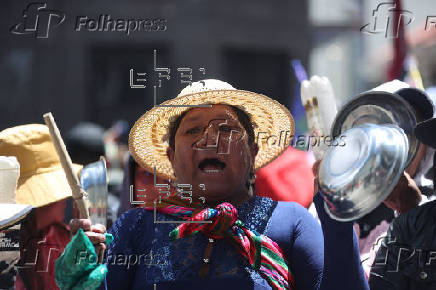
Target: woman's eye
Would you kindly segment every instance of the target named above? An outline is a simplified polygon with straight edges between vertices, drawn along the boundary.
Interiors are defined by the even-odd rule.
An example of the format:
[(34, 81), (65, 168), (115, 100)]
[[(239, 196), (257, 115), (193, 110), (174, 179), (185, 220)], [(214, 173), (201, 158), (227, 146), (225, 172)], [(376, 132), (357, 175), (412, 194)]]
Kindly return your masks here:
[(199, 128), (197, 127), (193, 128), (192, 128), (186, 131), (186, 134), (195, 134), (199, 132)]

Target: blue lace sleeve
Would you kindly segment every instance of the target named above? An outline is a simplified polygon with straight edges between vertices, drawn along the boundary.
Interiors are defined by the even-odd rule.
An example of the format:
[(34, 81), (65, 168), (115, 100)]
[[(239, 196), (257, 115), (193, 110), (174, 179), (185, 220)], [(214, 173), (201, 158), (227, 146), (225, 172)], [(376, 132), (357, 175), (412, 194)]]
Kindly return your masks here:
[(279, 202), (273, 214), (268, 228), (267, 235), (279, 244), (282, 249), (286, 252), (291, 271), (295, 278), (297, 289), (319, 289), (322, 277), (324, 256), (323, 237), (321, 228), (317, 221), (311, 216), (305, 208), (298, 204), (293, 202)]
[(361, 265), (360, 259), (359, 248), (356, 236), (353, 229), (353, 222), (341, 222), (331, 219), (324, 209), (324, 201), (318, 193), (314, 198), (314, 202), (320, 219), (324, 235), (324, 267), (322, 283), (320, 289), (327, 290), (345, 289), (364, 290), (369, 290), (368, 283)]
[[(107, 249), (106, 263), (108, 268), (108, 272), (105, 281), (100, 289), (132, 289), (134, 284), (136, 267), (136, 261), (148, 242), (142, 238), (149, 236), (147, 232), (151, 230), (149, 224), (150, 213), (142, 209), (131, 209), (120, 216), (120, 217), (108, 232), (114, 236), (114, 240)], [(141, 234), (137, 234), (140, 228)]]

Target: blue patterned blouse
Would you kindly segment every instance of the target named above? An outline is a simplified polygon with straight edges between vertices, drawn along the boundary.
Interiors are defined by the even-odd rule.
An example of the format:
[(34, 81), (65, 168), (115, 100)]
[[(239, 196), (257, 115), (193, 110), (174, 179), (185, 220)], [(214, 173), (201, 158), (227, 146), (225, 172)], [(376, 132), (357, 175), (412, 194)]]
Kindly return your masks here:
[[(202, 289), (206, 290), (223, 289), (271, 289), (266, 280), (246, 263), (227, 240), (215, 240), (210, 258), (210, 272), (205, 278), (199, 278), (198, 271), (203, 262), (204, 251), (209, 239), (201, 233), (173, 241), (169, 240), (169, 232), (180, 224), (170, 222), (176, 218), (158, 212), (155, 219), (152, 211), (141, 209), (133, 209), (124, 213), (108, 232), (114, 234), (114, 240), (107, 252), (106, 262), (109, 270), (101, 289)], [(320, 216), (326, 239), (325, 244), (321, 226), (302, 206), (292, 202), (278, 202), (262, 197), (255, 197), (238, 208), (239, 218), (248, 227), (271, 238), (284, 250), (295, 278), (297, 289), (368, 289), (364, 275), (360, 265), (357, 241), (350, 223), (341, 223), (331, 220), (321, 209)], [(324, 255), (324, 244), (330, 247), (327, 252), (331, 255)], [(318, 196), (317, 207), (322, 207), (322, 202)]]

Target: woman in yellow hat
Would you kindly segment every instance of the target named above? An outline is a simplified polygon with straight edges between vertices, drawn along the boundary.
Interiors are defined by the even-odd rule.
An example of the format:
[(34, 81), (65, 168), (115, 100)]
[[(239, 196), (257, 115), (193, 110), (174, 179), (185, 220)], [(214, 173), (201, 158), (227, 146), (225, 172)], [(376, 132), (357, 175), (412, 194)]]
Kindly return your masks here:
[[(160, 198), (152, 202), (145, 202), (141, 208), (130, 210), (122, 215), (111, 229), (114, 239), (107, 252), (106, 263), (108, 270), (104, 285), (111, 289), (228, 289), (368, 289), (360, 264), (357, 246), (351, 223), (341, 223), (331, 220), (324, 211), (322, 201), (316, 197), (325, 236), (320, 226), (304, 208), (293, 202), (277, 202), (270, 199), (253, 195), (255, 171), (275, 159), (287, 146), (277, 146), (255, 141), (256, 132), (279, 136), (281, 131), (294, 132), (294, 122), (288, 110), (277, 102), (261, 94), (234, 89), (231, 85), (217, 80), (206, 80), (191, 84), (176, 97), (150, 110), (139, 119), (130, 132), (129, 143), (131, 154), (142, 167), (162, 178), (171, 180), (171, 184), (154, 184), (160, 190)], [(105, 248), (101, 229), (93, 231), (88, 220), (74, 220), (72, 227), (75, 231), (80, 227), (84, 228), (86, 234), (98, 249)], [(87, 258), (79, 257), (80, 262)]]
[[(0, 155), (14, 157), (19, 164), (19, 177), (16, 184), (17, 188), (12, 199), (14, 204), (0, 206), (0, 228), (12, 225), (19, 221), (15, 218), (21, 215), (20, 242), (20, 259), (17, 265), (18, 273), (14, 289), (57, 289), (54, 274), (54, 264), (56, 259), (62, 252), (70, 240), (70, 232), (66, 223), (64, 225), (64, 215), (67, 199), (71, 197), (71, 190), (68, 183), (50, 136), (48, 127), (41, 124), (28, 124), (5, 129), (0, 132)], [(0, 202), (8, 198), (8, 193), (0, 189)], [(74, 169), (78, 172), (83, 166), (75, 164)], [(25, 212), (30, 214), (26, 216), (21, 214)], [(4, 214), (9, 219), (3, 220)]]

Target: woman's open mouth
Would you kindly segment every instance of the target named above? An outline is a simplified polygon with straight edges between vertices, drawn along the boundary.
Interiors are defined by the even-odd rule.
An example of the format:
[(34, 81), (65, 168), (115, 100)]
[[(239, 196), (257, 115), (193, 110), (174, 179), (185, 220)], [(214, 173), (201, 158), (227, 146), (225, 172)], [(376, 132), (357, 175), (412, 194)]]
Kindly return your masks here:
[(222, 161), (216, 158), (206, 158), (200, 162), (199, 166), (198, 166), (201, 171), (207, 173), (218, 173), (222, 171), (226, 166), (226, 164)]

